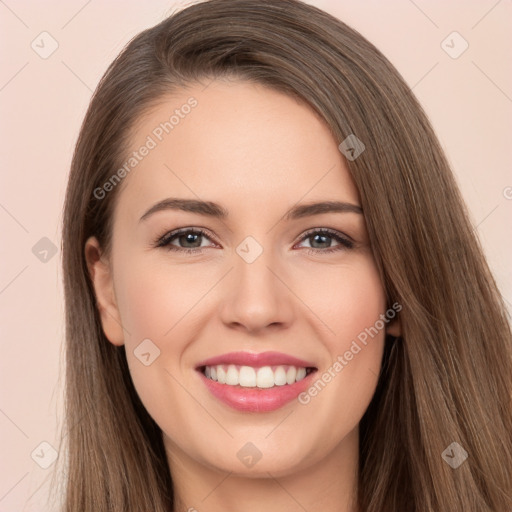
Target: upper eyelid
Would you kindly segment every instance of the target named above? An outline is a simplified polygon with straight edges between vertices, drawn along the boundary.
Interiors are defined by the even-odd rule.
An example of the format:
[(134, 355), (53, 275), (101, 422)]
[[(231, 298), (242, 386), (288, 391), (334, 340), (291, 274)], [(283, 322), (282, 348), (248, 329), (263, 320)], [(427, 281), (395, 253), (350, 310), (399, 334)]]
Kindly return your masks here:
[(192, 232), (199, 234), (215, 241), (215, 237), (210, 235), (208, 229), (204, 228), (190, 227), (185, 228), (177, 228), (176, 230), (172, 230), (167, 232), (161, 237), (160, 236), (159, 240), (171, 239), (181, 234)]
[(343, 237), (347, 237), (348, 239), (352, 240), (352, 237), (341, 231), (333, 228), (317, 227), (319, 228), (311, 228), (302, 233), (302, 238), (312, 233), (320, 232), (324, 232), (332, 234), (335, 234)]

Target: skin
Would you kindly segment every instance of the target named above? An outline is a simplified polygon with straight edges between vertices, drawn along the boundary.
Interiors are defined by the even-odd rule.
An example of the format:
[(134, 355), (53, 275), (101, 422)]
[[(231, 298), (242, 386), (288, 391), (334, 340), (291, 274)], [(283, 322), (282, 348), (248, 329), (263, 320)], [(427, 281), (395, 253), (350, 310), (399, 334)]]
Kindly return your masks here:
[[(278, 351), (314, 362), (320, 374), (349, 349), (353, 340), (386, 312), (385, 292), (373, 258), (363, 214), (330, 212), (288, 221), (281, 218), (295, 204), (329, 200), (360, 204), (359, 195), (337, 143), (327, 126), (311, 108), (282, 93), (243, 81), (216, 80), (208, 86), (197, 84), (174, 93), (137, 122), (131, 141), (135, 151), (161, 122), (193, 96), (199, 103), (123, 180), (114, 216), (112, 257), (104, 256), (95, 237), (88, 239), (85, 250), (105, 333), (112, 344), (125, 346), (132, 379), (145, 407), (162, 429), (178, 504), (175, 510), (224, 511), (294, 510), (354, 512), (358, 462), (358, 425), (374, 393), (381, 364), (385, 332), (400, 334), (399, 323), (390, 321), (306, 406), (295, 400), (275, 411), (263, 413), (238, 412), (212, 397), (194, 367), (203, 359), (233, 351)], [(154, 204), (168, 196), (216, 201), (230, 212), (224, 221), (195, 213), (172, 210), (160, 211), (139, 222), (140, 217)], [(212, 235), (199, 239), (203, 254), (181, 253), (152, 245), (159, 236), (176, 229), (201, 227)], [(302, 235), (313, 228), (331, 228), (351, 238), (356, 245), (349, 250), (334, 239)], [(160, 349), (160, 356), (146, 367), (133, 353), (143, 339), (149, 339)], [(264, 251), (249, 265), (235, 250), (247, 236), (252, 236)], [(246, 468), (236, 453), (250, 441), (263, 456), (255, 465)], [(195, 247), (194, 243), (174, 238), (174, 247)], [(329, 247), (338, 247), (340, 251), (325, 253)], [(308, 254), (308, 248), (317, 248), (316, 254)]]

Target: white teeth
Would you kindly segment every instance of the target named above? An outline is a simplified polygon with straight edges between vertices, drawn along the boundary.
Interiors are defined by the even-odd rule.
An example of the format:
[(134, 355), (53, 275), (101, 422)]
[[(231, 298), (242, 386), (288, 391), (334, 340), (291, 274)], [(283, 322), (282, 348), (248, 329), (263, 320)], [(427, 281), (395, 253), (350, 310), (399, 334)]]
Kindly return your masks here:
[(258, 369), (256, 377), (256, 386), (259, 388), (269, 388), (274, 386), (274, 373), (269, 366), (265, 366)]
[(247, 366), (241, 366), (239, 373), (239, 382), (240, 386), (245, 387), (255, 387), (257, 382), (256, 373), (255, 369), (251, 367)]
[(306, 375), (306, 369), (304, 368), (300, 368), (297, 370), (296, 381), (299, 381), (303, 379)]
[(279, 386), (290, 385), (303, 379), (307, 376), (306, 368), (302, 367), (288, 366), (278, 366), (274, 367), (266, 366), (258, 368), (247, 366), (238, 366), (231, 364), (227, 366), (225, 365), (206, 366), (204, 369), (205, 376), (210, 379), (226, 385), (248, 387), (256, 387), (264, 389)]
[(274, 382), (276, 386), (279, 386), (286, 385), (287, 382), (286, 377), (286, 373), (285, 369), (281, 366), (277, 367), (274, 373)]
[(234, 365), (229, 365), (228, 368), (226, 375), (226, 384), (231, 385), (238, 385), (239, 383), (239, 373)]
[(295, 367), (294, 366), (290, 366), (287, 371), (286, 374), (286, 378), (287, 384), (293, 384), (296, 380), (297, 371)]
[(217, 380), (218, 382), (223, 384), (226, 383), (226, 373), (223, 367), (219, 365), (218, 367), (217, 365), (217, 379), (214, 378), (213, 373), (212, 374), (212, 380)]

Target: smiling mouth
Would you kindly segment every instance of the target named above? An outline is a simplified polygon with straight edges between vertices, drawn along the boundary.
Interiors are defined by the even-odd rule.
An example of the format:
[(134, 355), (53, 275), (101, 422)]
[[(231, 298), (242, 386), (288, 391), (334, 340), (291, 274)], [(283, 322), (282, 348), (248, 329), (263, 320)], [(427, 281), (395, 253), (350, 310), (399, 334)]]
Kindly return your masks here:
[(318, 370), (313, 367), (304, 367), (289, 365), (280, 365), (256, 367), (230, 364), (220, 364), (216, 365), (208, 365), (197, 368), (206, 378), (219, 383), (240, 388), (252, 388), (267, 389), (276, 387), (289, 386), (304, 379), (309, 374)]

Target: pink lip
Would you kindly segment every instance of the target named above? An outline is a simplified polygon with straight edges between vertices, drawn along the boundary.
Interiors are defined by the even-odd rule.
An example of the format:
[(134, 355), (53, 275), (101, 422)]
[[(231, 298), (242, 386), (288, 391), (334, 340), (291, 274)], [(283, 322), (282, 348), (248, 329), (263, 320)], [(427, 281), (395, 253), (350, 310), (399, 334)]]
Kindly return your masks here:
[(227, 405), (237, 410), (247, 412), (269, 412), (280, 408), (294, 399), (311, 384), (312, 376), (317, 372), (312, 372), (300, 381), (290, 385), (276, 386), (267, 389), (251, 388), (221, 384), (206, 377), (202, 372), (203, 367), (224, 364), (259, 367), (266, 366), (289, 365), (298, 367), (315, 368), (313, 364), (295, 357), (276, 352), (253, 353), (245, 352), (233, 352), (204, 360), (196, 368), (202, 380), (210, 392), (218, 399)]
[(203, 373), (199, 372), (201, 378), (211, 393), (217, 398), (229, 406), (240, 411), (249, 412), (269, 412), (278, 409), (294, 399), (310, 385), (312, 377), (317, 373), (313, 371), (303, 379), (290, 385), (276, 386), (267, 389), (253, 388), (246, 388), (239, 386), (233, 386), (222, 384), (208, 378)]
[(252, 353), (243, 351), (239, 351), (225, 354), (210, 358), (199, 363), (196, 367), (196, 369), (206, 366), (212, 366), (222, 364), (229, 364), (258, 367), (265, 366), (270, 366), (287, 365), (299, 367), (316, 367), (313, 363), (301, 359), (282, 353), (269, 351), (260, 353)]

